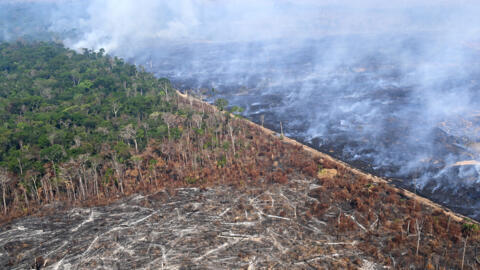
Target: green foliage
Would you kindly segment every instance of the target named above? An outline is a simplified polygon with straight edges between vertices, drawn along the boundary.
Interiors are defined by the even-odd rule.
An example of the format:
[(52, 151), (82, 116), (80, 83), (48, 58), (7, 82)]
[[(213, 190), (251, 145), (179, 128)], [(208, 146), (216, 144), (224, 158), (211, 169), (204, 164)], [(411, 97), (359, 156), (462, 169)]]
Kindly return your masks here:
[(226, 165), (227, 161), (226, 156), (223, 155), (218, 161), (217, 159), (217, 166), (220, 168), (224, 168)]
[(61, 145), (55, 144), (40, 151), (40, 155), (46, 160), (48, 161), (57, 162), (61, 161), (65, 158), (65, 154), (64, 153), (63, 148)]
[(171, 130), (171, 138), (176, 139), (174, 140), (178, 140), (181, 136), (182, 132), (181, 129), (180, 129), (177, 127), (173, 128)]
[[(141, 148), (146, 146), (149, 138), (162, 139), (168, 135), (167, 127), (158, 116), (167, 111), (173, 112), (178, 110), (175, 104), (169, 101), (175, 93), (169, 80), (164, 78), (158, 79), (141, 69), (126, 63), (122, 59), (109, 57), (102, 49), (98, 53), (85, 49), (81, 54), (54, 43), (39, 42), (30, 44), (18, 43), (12, 44), (0, 43), (0, 163), (17, 175), (23, 170), (34, 170), (41, 172), (44, 163), (55, 163), (73, 160), (80, 155), (96, 155), (111, 148), (103, 148), (102, 144), (109, 144), (120, 160), (128, 160), (134, 149), (134, 141)], [(182, 131), (175, 127), (171, 127), (172, 138), (180, 138)], [(130, 136), (121, 128), (131, 124)], [(143, 123), (147, 122), (148, 132)], [(109, 152), (101, 156), (111, 156)], [(29, 147), (27, 152), (25, 146)]]
[(223, 149), (226, 151), (230, 148), (230, 143), (226, 141), (222, 144)]
[(196, 134), (200, 136), (204, 135), (205, 131), (204, 133), (204, 129), (200, 128), (194, 128), (195, 135)]
[(468, 220), (466, 220), (468, 221), (462, 224), (462, 228), (461, 230), (464, 237), (469, 236), (470, 236), (475, 233), (479, 232), (480, 228), (480, 226), (479, 225)]
[(244, 113), (244, 108), (238, 106), (234, 106), (230, 109), (230, 113), (231, 113), (235, 115), (240, 115), (243, 111)]
[(113, 149), (118, 157), (121, 161), (126, 160), (128, 160), (130, 157), (130, 153), (128, 145), (123, 142), (119, 141), (113, 148)]
[(317, 173), (319, 173), (324, 169), (322, 164), (318, 164), (317, 167)]
[(103, 182), (104, 184), (108, 184), (111, 183), (114, 177), (114, 172), (112, 168), (106, 168), (105, 173), (103, 178)]
[(185, 178), (185, 180), (187, 184), (191, 184), (192, 185), (197, 183), (197, 179), (193, 177), (188, 176), (188, 177)]
[(228, 105), (228, 101), (226, 99), (220, 98), (216, 100), (214, 104), (218, 107), (220, 111), (223, 111)]

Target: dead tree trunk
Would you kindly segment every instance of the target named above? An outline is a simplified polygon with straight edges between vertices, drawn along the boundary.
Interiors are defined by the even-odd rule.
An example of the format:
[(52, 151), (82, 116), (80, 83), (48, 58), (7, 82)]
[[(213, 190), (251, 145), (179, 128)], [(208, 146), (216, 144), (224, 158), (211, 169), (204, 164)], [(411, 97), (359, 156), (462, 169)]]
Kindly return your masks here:
[(8, 171), (4, 168), (0, 168), (0, 184), (2, 188), (2, 199), (3, 203), (4, 213), (5, 215), (7, 213), (6, 196), (6, 190), (8, 181), (9, 183)]
[(416, 220), (416, 225), (417, 239), (416, 252), (416, 256), (418, 256), (420, 243), (421, 235), (421, 227), (419, 225), (418, 220)]
[(231, 125), (229, 125), (229, 131), (231, 139), (233, 152), (233, 153), (235, 157), (236, 152), (235, 151), (235, 139), (233, 133), (233, 129)]
[(468, 238), (468, 234), (465, 238), (464, 246), (463, 251), (462, 258), (461, 269), (463, 270), (464, 266), (464, 262), (465, 258), (466, 249)]
[(3, 203), (4, 213), (6, 216), (7, 211), (6, 200), (6, 182), (3, 182), (2, 180), (2, 193)]

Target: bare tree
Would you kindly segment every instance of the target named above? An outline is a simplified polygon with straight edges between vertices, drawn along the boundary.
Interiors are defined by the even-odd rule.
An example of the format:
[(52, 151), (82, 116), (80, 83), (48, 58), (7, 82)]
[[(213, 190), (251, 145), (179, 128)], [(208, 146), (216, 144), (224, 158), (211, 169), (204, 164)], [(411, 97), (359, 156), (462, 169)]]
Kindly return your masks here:
[(112, 110), (114, 114), (114, 117), (117, 118), (117, 114), (120, 108), (120, 104), (117, 102), (115, 100), (112, 104)]
[(161, 85), (162, 90), (165, 92), (166, 101), (169, 101), (169, 97), (168, 92), (169, 85), (167, 81), (163, 81)]
[(141, 166), (143, 159), (141, 156), (134, 156), (133, 155), (132, 160), (135, 165), (137, 170), (140, 177), (140, 181), (143, 182), (143, 176), (141, 168)]
[(190, 106), (193, 106), (193, 97), (190, 95), (188, 95), (187, 98), (189, 102)]
[(123, 139), (128, 140), (132, 140), (134, 141), (136, 153), (138, 153), (138, 146), (136, 138), (136, 130), (134, 129), (132, 124), (130, 124), (126, 126), (121, 130), (120, 135)]
[(2, 198), (3, 202), (4, 214), (7, 214), (6, 195), (7, 184), (10, 180), (10, 179), (8, 175), (8, 171), (4, 168), (0, 168), (0, 184), (2, 188)]
[(113, 153), (112, 159), (114, 168), (119, 179), (119, 183), (120, 189), (122, 194), (124, 194), (123, 184), (124, 176), (124, 164), (120, 163), (116, 154), (117, 153)]
[(98, 173), (97, 169), (100, 164), (100, 160), (98, 158), (92, 157), (90, 159), (91, 165), (91, 169), (93, 174), (94, 180), (94, 187), (97, 198), (99, 198), (99, 190), (98, 177)]
[(172, 124), (174, 124), (176, 120), (176, 116), (174, 114), (170, 113), (167, 112), (167, 113), (162, 114), (162, 119), (166, 124), (167, 126), (168, 136), (170, 139), (170, 128)]
[(466, 250), (468, 238), (468, 235), (466, 235), (465, 238), (463, 250), (462, 256), (461, 269), (463, 270), (464, 268), (464, 263)]
[(233, 133), (233, 129), (231, 125), (229, 124), (228, 126), (229, 130), (229, 134), (231, 138), (233, 153), (235, 157), (236, 152), (235, 151), (235, 139)]
[(463, 270), (464, 266), (465, 256), (467, 246), (467, 242), (470, 235), (471, 236), (473, 233), (478, 232), (479, 228), (477, 224), (471, 223), (466, 223), (462, 225), (462, 235), (465, 239), (464, 244), (462, 256), (461, 269)]
[(420, 243), (421, 235), (421, 231), (423, 226), (420, 226), (420, 225), (417, 219), (415, 220), (416, 222), (416, 227), (417, 239), (416, 252), (416, 256), (418, 256)]
[[(88, 178), (86, 172), (86, 164), (88, 160), (88, 156), (86, 155), (80, 155), (77, 159), (79, 163), (78, 169), (79, 169), (78, 173), (80, 186), (83, 197), (83, 199), (86, 199), (86, 197), (88, 194)], [(83, 181), (82, 183), (82, 179), (83, 177)]]
[(198, 129), (201, 127), (202, 121), (203, 120), (201, 115), (197, 114), (193, 114), (192, 116), (192, 120), (195, 124)]
[(37, 182), (37, 178), (39, 173), (35, 171), (29, 170), (28, 172), (27, 170), (27, 174), (26, 178), (28, 178), (31, 180), (32, 188), (32, 194), (34, 194), (34, 196), (31, 196), (38, 201), (40, 200), (39, 193), (38, 195)]
[(145, 134), (145, 141), (148, 142), (149, 140), (149, 133), (148, 133), (150, 129), (150, 124), (149, 126), (148, 122), (141, 122), (141, 127), (143, 127)]
[(44, 193), (45, 199), (47, 202), (53, 200), (53, 191), (52, 191), (49, 177), (46, 173), (40, 180), (42, 189)]
[(67, 193), (68, 198), (71, 202), (73, 197), (74, 198), (75, 198), (73, 185), (73, 181), (71, 179), (71, 173), (68, 168), (68, 167), (63, 164), (62, 164), (58, 166), (59, 170), (59, 177), (60, 177), (67, 179), (69, 179), (62, 182), (64, 183)]

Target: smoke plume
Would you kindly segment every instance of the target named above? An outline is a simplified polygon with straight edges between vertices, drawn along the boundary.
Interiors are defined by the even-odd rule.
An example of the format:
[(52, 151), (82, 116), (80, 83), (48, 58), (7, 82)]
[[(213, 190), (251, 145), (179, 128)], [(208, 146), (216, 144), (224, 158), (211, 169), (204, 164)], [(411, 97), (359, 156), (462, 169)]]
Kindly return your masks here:
[(275, 129), (281, 121), (286, 133), (362, 168), (385, 176), (401, 179), (400, 185), (413, 187), (439, 201), (473, 216), (478, 215), (472, 210), (477, 203), (480, 166), (476, 162), (480, 153), (479, 61), (480, 47), (480, 6), (474, 1), (431, 1), (329, 0), (325, 1), (303, 0), (187, 0), (169, 1), (147, 0), (91, 0), (87, 1), (55, 1), (47, 4), (54, 7), (45, 16), (49, 31), (65, 33), (73, 30), (76, 35), (64, 35), (64, 43), (73, 48), (105, 49), (109, 53), (142, 65), (159, 76), (171, 78), (178, 87), (207, 93), (206, 89), (217, 88), (217, 97), (227, 97), (231, 103), (245, 107), (247, 116), (257, 121), (263, 114), (268, 125)]

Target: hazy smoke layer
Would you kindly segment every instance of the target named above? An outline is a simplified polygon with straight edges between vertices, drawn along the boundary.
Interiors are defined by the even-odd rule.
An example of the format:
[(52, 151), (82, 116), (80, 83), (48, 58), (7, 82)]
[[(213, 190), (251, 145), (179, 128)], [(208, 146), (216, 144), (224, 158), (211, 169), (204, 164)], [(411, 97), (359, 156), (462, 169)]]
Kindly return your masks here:
[[(144, 65), (158, 75), (172, 78), (180, 87), (198, 89), (215, 88), (232, 102), (247, 108), (247, 115), (257, 121), (262, 114), (270, 126), (277, 128), (279, 121), (283, 122), (288, 135), (295, 136), (356, 165), (383, 175), (406, 179), (405, 185), (417, 185), (425, 194), (473, 216), (480, 192), (479, 166), (473, 161), (479, 159), (480, 147), (479, 66), (480, 42), (480, 5), (474, 1), (431, 1), (329, 0), (325, 1), (303, 0), (196, 0), (159, 1), (155, 0), (91, 0), (57, 2), (49, 17), (51, 24), (47, 27), (54, 32), (67, 32), (73, 28), (80, 34), (64, 39), (67, 45), (76, 48), (105, 48), (108, 52)], [(86, 5), (72, 13), (72, 7)], [(62, 19), (66, 13), (69, 20)]]

